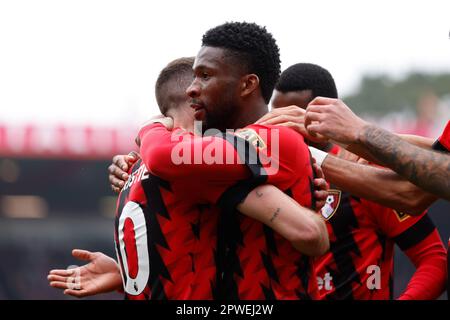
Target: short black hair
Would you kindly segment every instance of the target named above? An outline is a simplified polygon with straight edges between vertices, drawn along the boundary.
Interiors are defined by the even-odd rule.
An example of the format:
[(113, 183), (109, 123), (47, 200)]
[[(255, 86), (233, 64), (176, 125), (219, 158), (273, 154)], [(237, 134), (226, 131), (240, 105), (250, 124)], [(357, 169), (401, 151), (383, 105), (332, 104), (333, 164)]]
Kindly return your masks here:
[(192, 80), (193, 74), (193, 66), (195, 58), (193, 57), (184, 57), (172, 61), (160, 72), (155, 85), (155, 92), (157, 103), (160, 109), (161, 113), (165, 115), (169, 109), (177, 107), (181, 101), (179, 89), (185, 91)]
[(265, 28), (254, 23), (240, 22), (228, 22), (209, 30), (203, 35), (202, 42), (202, 46), (218, 47), (226, 49), (230, 52), (232, 56), (237, 58), (241, 63), (240, 67), (245, 68), (247, 72), (256, 74), (260, 80), (261, 93), (266, 103), (269, 103), (272, 93), (281, 71), (279, 49), (274, 38)]
[(276, 85), (275, 89), (283, 93), (294, 91), (312, 90), (312, 98), (319, 96), (331, 98), (338, 98), (338, 94), (334, 79), (328, 70), (318, 65), (307, 63), (299, 63), (289, 67), (284, 71), (282, 73)]

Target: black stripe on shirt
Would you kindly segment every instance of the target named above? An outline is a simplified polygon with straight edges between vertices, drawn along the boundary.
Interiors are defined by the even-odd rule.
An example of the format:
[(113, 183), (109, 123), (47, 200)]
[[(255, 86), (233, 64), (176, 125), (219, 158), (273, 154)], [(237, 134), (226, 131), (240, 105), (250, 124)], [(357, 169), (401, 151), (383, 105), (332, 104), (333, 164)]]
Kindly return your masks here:
[(240, 158), (249, 169), (252, 175), (249, 179), (242, 180), (231, 187), (222, 194), (218, 201), (218, 205), (227, 212), (232, 212), (238, 204), (242, 202), (253, 189), (260, 185), (264, 184), (267, 180), (267, 175), (265, 170), (260, 161), (256, 148), (251, 145), (248, 141), (230, 133), (222, 134), (222, 138), (226, 140), (233, 145)]
[(450, 151), (450, 150), (448, 150), (444, 145), (443, 146), (439, 140), (437, 140), (433, 143), (432, 148), (433, 150), (449, 153)]
[(435, 226), (431, 219), (425, 214), (418, 222), (406, 230), (402, 233), (395, 237), (393, 239), (400, 248), (400, 249), (404, 251), (414, 246), (419, 243), (435, 230)]

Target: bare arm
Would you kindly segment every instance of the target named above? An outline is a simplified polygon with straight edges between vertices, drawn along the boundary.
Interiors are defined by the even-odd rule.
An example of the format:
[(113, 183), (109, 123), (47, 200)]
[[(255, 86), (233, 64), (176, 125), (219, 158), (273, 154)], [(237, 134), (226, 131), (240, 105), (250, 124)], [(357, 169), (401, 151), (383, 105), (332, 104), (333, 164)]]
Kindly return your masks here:
[(422, 213), (427, 208), (437, 199), (434, 195), (428, 193), (406, 180), (391, 170), (360, 164), (344, 160), (328, 154), (322, 164), (322, 168), (327, 180), (338, 187), (355, 195), (378, 203), (384, 206), (413, 215), (417, 215)]
[(433, 144), (435, 140), (434, 140), (430, 138), (420, 136), (407, 134), (398, 134), (398, 138), (399, 137), (408, 142), (419, 147), (427, 149), (431, 149)]
[(291, 198), (277, 188), (271, 185), (264, 185), (256, 188), (248, 195), (244, 202), (238, 205), (237, 209), (242, 213), (265, 224), (291, 242), (298, 251), (310, 256), (318, 256), (324, 254), (329, 248), (329, 242), (327, 229), (324, 221), (319, 214), (301, 206)]
[(390, 168), (411, 182), (425, 190), (445, 199), (450, 200), (450, 155), (423, 149), (413, 145), (390, 133), (373, 125), (363, 126), (359, 139), (359, 144), (363, 145), (371, 154), (386, 166)]
[[(397, 134), (398, 137), (407, 142), (416, 146), (426, 149), (432, 149), (432, 147), (434, 140), (430, 138), (423, 137), (415, 135)], [(362, 157), (367, 160), (371, 162), (379, 165), (383, 165), (377, 157), (373, 156), (370, 152), (364, 145), (356, 144), (352, 144), (347, 146), (347, 150)]]

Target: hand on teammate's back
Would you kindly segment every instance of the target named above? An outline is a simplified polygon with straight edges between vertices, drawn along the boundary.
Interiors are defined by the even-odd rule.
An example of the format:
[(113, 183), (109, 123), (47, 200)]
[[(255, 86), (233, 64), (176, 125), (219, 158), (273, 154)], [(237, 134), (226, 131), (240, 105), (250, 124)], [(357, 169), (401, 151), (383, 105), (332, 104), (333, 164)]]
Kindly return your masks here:
[[(140, 131), (147, 126), (156, 123), (160, 123), (165, 126), (167, 130), (172, 130), (174, 125), (174, 123), (173, 118), (164, 116), (165, 115), (158, 115), (151, 118), (142, 124), (139, 130)], [(135, 139), (135, 142), (138, 147), (140, 147), (141, 143), (140, 139), (139, 134), (138, 135)]]
[(314, 186), (315, 187), (314, 196), (316, 203), (316, 211), (319, 212), (325, 204), (328, 196), (328, 191), (329, 187), (327, 182), (326, 182), (324, 174), (320, 166), (316, 164), (314, 158), (313, 159), (314, 163), (313, 164), (313, 169), (315, 173)]
[(278, 108), (274, 109), (259, 119), (255, 124), (266, 125), (275, 125), (286, 126), (293, 129), (302, 135), (306, 140), (314, 142), (322, 142), (325, 140), (320, 137), (315, 137), (309, 134), (305, 127), (304, 121), (306, 111), (298, 106), (292, 105), (286, 107)]
[(109, 176), (109, 180), (111, 187), (113, 191), (119, 193), (128, 179), (128, 172), (131, 167), (136, 161), (140, 159), (140, 155), (136, 152), (132, 151), (127, 155), (115, 155), (112, 160), (112, 164), (108, 168)]

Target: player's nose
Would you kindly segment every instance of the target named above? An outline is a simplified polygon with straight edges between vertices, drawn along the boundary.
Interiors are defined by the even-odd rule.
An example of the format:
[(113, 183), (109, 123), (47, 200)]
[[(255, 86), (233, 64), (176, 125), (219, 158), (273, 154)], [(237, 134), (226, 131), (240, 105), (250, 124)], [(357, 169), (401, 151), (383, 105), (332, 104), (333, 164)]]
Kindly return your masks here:
[(195, 80), (191, 83), (191, 84), (186, 90), (186, 94), (191, 98), (195, 98), (199, 97), (201, 93), (201, 89), (199, 85), (197, 84)]

